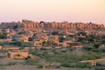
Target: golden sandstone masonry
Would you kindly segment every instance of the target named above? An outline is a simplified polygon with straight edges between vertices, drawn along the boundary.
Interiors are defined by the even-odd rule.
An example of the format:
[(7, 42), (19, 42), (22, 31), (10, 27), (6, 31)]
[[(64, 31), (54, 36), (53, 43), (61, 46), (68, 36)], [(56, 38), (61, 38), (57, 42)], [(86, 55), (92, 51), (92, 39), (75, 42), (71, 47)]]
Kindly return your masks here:
[(18, 29), (40, 29), (38, 28), (43, 29), (49, 28), (52, 29), (50, 28), (55, 29), (67, 29), (65, 28), (69, 29), (73, 28), (76, 29), (78, 28), (83, 29), (105, 29), (105, 26), (102, 24), (98, 24), (88, 23), (84, 24), (86, 23), (78, 23), (80, 22), (75, 23), (61, 22), (40, 22), (40, 23), (28, 20), (22, 20), (22, 22), (3, 22), (0, 24), (0, 28), (5, 28), (16, 29), (20, 28)]

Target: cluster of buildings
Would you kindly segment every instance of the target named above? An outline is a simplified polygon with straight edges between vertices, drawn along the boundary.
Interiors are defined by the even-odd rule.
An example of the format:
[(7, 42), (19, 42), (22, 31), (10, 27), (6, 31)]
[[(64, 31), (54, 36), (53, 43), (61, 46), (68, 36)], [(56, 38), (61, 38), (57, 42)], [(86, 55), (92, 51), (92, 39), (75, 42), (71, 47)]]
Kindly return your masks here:
[[(80, 45), (75, 46), (71, 46), (70, 43), (82, 43), (77, 41), (79, 39), (77, 38), (83, 37), (81, 38), (86, 38), (86, 35), (81, 35), (83, 34), (78, 35), (77, 33), (81, 31), (81, 33), (84, 28), (85, 30), (84, 32), (86, 32), (88, 36), (89, 35), (94, 33), (97, 34), (97, 32), (95, 31), (91, 32), (87, 31), (90, 29), (87, 30), (85, 28), (87, 24), (88, 26), (90, 28), (104, 28), (104, 26), (102, 25), (88, 24), (78, 23), (80, 24), (68, 24), (68, 22), (65, 22), (61, 24), (59, 23), (60, 24), (54, 23), (55, 24), (42, 22), (40, 23), (35, 23), (31, 21), (25, 20), (23, 20), (21, 24), (21, 22), (15, 23), (17, 22), (10, 23), (6, 24), (8, 23), (2, 23), (0, 29), (1, 27), (0, 32), (0, 44), (4, 44), (5, 46), (6, 42), (9, 46), (9, 44), (13, 44), (15, 46), (13, 47), (5, 47), (0, 46), (0, 49), (3, 50), (20, 50), (21, 46), (24, 46), (24, 49), (35, 49), (36, 47), (39, 48), (60, 48), (71, 47), (80, 48), (84, 47), (82, 45), (78, 46)], [(19, 55), (21, 54), (21, 56), (23, 56), (18, 58), (27, 57), (29, 55), (28, 52), (21, 52), (20, 51), (16, 52), (9, 52), (10, 58), (16, 58), (18, 57), (13, 55), (17, 55), (18, 52), (18, 56)], [(22, 29), (20, 28), (24, 28), (24, 27), (29, 29), (30, 28), (34, 28), (34, 27), (36, 28), (32, 30)], [(19, 44), (15, 44), (18, 42), (19, 42)], [(88, 41), (84, 41), (87, 42), (88, 44)], [(6, 26), (7, 24), (8, 26), (8, 27)], [(69, 29), (70, 27), (71, 29), (71, 30)], [(94, 26), (89, 26), (92, 25)], [(101, 35), (101, 30), (100, 33)], [(25, 54), (26, 56), (23, 55)]]

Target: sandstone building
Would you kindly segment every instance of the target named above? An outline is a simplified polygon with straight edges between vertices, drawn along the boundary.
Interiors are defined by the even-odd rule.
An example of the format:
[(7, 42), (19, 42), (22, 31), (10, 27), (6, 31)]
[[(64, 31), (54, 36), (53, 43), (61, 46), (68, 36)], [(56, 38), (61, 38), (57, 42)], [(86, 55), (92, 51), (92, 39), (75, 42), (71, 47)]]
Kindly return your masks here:
[(23, 59), (28, 57), (29, 56), (28, 52), (20, 52), (22, 51), (13, 52), (9, 51), (9, 53), (7, 55), (8, 58), (15, 59)]

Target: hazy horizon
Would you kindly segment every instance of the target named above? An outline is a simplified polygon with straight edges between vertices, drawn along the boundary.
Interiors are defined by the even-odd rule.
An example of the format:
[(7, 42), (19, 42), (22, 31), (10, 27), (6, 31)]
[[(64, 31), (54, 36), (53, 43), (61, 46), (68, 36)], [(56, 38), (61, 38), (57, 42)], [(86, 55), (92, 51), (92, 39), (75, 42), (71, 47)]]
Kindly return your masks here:
[(27, 19), (35, 21), (39, 21), (54, 22), (52, 21), (60, 22), (64, 21), (73, 22), (82, 22), (86, 23), (91, 22), (99, 24), (104, 24), (105, 26), (105, 0), (0, 0), (0, 22), (6, 22), (17, 21), (21, 21), (23, 19)]

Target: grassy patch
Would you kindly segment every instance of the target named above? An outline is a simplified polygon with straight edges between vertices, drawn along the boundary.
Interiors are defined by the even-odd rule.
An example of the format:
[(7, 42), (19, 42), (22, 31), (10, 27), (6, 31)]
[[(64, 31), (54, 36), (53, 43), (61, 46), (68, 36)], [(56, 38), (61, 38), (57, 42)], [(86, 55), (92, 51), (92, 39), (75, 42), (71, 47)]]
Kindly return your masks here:
[(18, 64), (15, 62), (9, 62), (7, 65), (10, 66)]
[(40, 60), (28, 60), (23, 63), (25, 65), (38, 65), (39, 61)]

